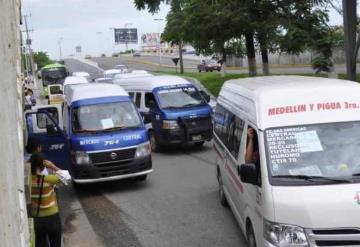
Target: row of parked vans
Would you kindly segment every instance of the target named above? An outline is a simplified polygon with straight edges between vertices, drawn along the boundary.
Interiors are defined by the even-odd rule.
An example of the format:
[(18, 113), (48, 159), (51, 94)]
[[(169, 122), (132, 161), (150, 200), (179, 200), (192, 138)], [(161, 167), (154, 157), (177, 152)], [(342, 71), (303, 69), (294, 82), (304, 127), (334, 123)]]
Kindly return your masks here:
[(174, 76), (160, 76), (145, 75), (135, 78), (113, 80), (113, 83), (90, 83), (85, 77), (70, 76), (65, 79), (63, 87), (63, 104), (52, 104), (36, 107), (26, 113), (29, 137), (39, 139), (43, 144), (43, 150), (47, 156), (62, 168), (69, 170), (75, 183), (89, 183), (122, 179), (134, 176), (143, 181), (152, 170), (151, 151), (160, 151), (164, 146), (173, 145), (201, 145), (212, 138), (212, 123), (211, 119), (212, 109), (207, 103), (206, 99), (193, 84), (182, 78)]
[[(143, 179), (151, 170), (151, 146), (155, 151), (170, 143), (194, 143), (200, 145), (213, 137), (220, 202), (225, 206), (230, 206), (250, 247), (347, 246), (360, 246), (360, 99), (360, 87), (357, 83), (341, 80), (293, 76), (262, 77), (232, 80), (223, 84), (211, 122), (212, 111), (196, 87), (182, 78), (167, 76), (149, 76), (114, 80), (114, 85), (82, 85), (72, 87), (64, 105), (52, 111), (53, 126), (43, 119), (45, 114), (39, 111), (31, 113), (33, 126), (44, 137), (52, 140), (47, 149), (53, 153), (65, 150), (65, 146), (71, 150), (73, 175), (76, 182), (106, 181), (112, 176), (125, 177), (132, 172)], [(82, 129), (82, 123), (91, 124), (85, 117), (93, 108), (101, 114), (99, 126), (90, 126)], [(57, 112), (62, 112), (62, 121), (55, 118)], [(114, 116), (123, 116), (119, 124)], [(104, 88), (96, 90), (100, 86)]]

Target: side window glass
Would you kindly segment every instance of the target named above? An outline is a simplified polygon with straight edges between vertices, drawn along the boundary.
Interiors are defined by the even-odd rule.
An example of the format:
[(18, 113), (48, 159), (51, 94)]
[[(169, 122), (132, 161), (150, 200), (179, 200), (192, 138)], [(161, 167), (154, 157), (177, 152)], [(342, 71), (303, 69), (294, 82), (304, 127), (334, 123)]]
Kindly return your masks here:
[(135, 103), (138, 108), (140, 108), (141, 104), (141, 94), (139, 91), (137, 94), (136, 92)]
[[(37, 127), (40, 129), (46, 129), (46, 126), (50, 124), (51, 125), (53, 125), (53, 121), (49, 118), (47, 114), (43, 113), (37, 113), (36, 115)], [(57, 108), (48, 108), (46, 110), (50, 116), (54, 119), (56, 124), (58, 124), (58, 113)]]
[(128, 92), (129, 96), (133, 99), (134, 99), (134, 92)]
[(248, 125), (247, 132), (245, 156), (245, 162), (248, 163), (254, 163), (256, 167), (258, 183), (261, 188), (261, 174), (260, 155), (259, 148), (258, 137), (256, 129)]
[(150, 104), (148, 103), (151, 101), (155, 101), (154, 95), (151, 93), (145, 93), (145, 106), (149, 108)]
[(234, 120), (231, 122), (229, 135), (228, 140), (228, 148), (232, 155), (235, 159), (238, 159), (239, 154), (239, 150), (241, 142), (242, 135), (244, 130), (244, 125), (245, 125), (244, 121), (237, 117), (234, 117)]

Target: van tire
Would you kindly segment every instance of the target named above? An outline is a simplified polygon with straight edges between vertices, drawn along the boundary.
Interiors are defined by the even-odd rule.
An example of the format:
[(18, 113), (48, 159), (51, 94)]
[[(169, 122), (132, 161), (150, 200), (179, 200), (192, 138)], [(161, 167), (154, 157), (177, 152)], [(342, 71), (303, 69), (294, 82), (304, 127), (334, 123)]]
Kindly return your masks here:
[(139, 176), (135, 179), (138, 181), (145, 181), (147, 179), (147, 175), (142, 175), (140, 176)]
[(253, 228), (251, 224), (252, 223), (250, 223), (247, 230), (247, 237), (248, 247), (256, 247), (256, 240)]
[(225, 194), (224, 191), (223, 187), (224, 187), (222, 180), (221, 174), (220, 173), (218, 178), (219, 186), (219, 196), (220, 204), (224, 207), (228, 207), (229, 205)]
[(194, 145), (197, 147), (202, 147), (203, 146), (205, 142), (203, 141), (201, 142), (196, 142)]
[(151, 150), (156, 153), (161, 151), (161, 147), (160, 146), (157, 142), (153, 131), (150, 131), (149, 133), (149, 137), (151, 146)]

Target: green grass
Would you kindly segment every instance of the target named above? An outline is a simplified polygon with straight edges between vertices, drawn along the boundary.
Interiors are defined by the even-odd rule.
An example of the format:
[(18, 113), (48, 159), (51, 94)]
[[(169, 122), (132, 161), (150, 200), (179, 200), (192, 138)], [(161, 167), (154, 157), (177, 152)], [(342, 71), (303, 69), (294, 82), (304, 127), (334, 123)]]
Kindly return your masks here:
[[(158, 74), (166, 74), (175, 75), (194, 78), (201, 82), (215, 97), (217, 97), (224, 82), (231, 79), (243, 78), (247, 78), (249, 74), (227, 74), (226, 77), (221, 77), (221, 73), (206, 73), (190, 72), (186, 72), (183, 74), (178, 73), (169, 71), (162, 71), (157, 73)], [(305, 73), (303, 74), (290, 74), (293, 75), (306, 76), (323, 77), (327, 77), (327, 74), (322, 74)], [(347, 75), (345, 74), (339, 74), (339, 79), (347, 79)], [(357, 77), (357, 81), (360, 82), (360, 73)], [(278, 74), (274, 74), (272, 75), (276, 75)]]

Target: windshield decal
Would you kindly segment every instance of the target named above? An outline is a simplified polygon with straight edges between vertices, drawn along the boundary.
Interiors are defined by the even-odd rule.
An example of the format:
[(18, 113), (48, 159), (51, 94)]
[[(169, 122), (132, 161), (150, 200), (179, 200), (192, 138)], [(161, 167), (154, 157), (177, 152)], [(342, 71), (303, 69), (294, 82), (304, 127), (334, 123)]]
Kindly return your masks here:
[(306, 131), (302, 132), (294, 133), (298, 147), (299, 148), (301, 153), (312, 152), (322, 151), (323, 149), (321, 143), (317, 134), (315, 130), (311, 130), (313, 131)]
[(103, 119), (101, 120), (101, 124), (103, 128), (103, 129), (114, 128), (114, 124), (112, 118), (106, 118), (108, 119)]
[(317, 165), (311, 165), (313, 166), (309, 166), (300, 168), (290, 169), (289, 171), (290, 175), (295, 175), (293, 176), (299, 175), (316, 176), (323, 176), (322, 172), (321, 171)]
[(288, 114), (293, 114), (297, 113), (326, 111), (338, 110), (347, 109), (345, 110), (354, 109), (358, 109), (360, 108), (360, 104), (359, 103), (349, 102), (328, 102), (324, 103), (304, 104), (294, 105), (284, 106), (272, 107), (268, 108), (267, 112), (268, 116), (274, 116)]
[(183, 87), (179, 88), (175, 88), (165, 89), (161, 89), (159, 92), (159, 94), (171, 93), (178, 92), (184, 92), (182, 91), (189, 92), (194, 92), (197, 90), (193, 87)]

